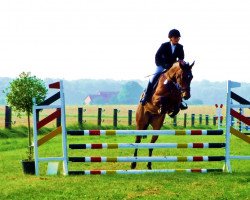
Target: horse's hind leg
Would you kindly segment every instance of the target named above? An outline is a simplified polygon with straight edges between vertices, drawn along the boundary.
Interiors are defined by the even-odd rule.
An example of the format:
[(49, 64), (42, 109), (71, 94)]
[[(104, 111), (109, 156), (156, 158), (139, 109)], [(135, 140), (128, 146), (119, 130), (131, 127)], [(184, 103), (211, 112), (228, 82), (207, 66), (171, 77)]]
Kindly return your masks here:
[[(157, 140), (159, 136), (158, 135), (154, 135), (153, 137), (152, 135), (151, 143), (155, 143)], [(148, 162), (147, 167), (150, 171), (152, 168), (152, 163), (150, 162)], [(149, 156), (151, 157), (153, 152), (153, 148), (149, 149)]]
[[(146, 130), (148, 128), (149, 124), (149, 113), (147, 112), (145, 112), (144, 108), (145, 107), (140, 104), (139, 104), (137, 108), (136, 115), (136, 129), (139, 130)], [(135, 143), (139, 143), (141, 142), (142, 136), (136, 136), (136, 140)], [(132, 162), (131, 165), (131, 169), (135, 169), (137, 164), (136, 162)], [(137, 157), (138, 153), (138, 149), (136, 148), (134, 152), (134, 157)]]
[[(153, 128), (153, 130), (160, 130), (163, 124), (165, 117), (164, 113), (163, 115), (158, 116), (158, 117), (153, 119), (151, 123), (151, 124)], [(151, 141), (151, 143), (155, 143), (157, 140), (159, 136), (157, 135), (153, 135)], [(152, 163), (150, 162), (148, 162), (147, 167), (150, 171), (152, 168)], [(149, 156), (151, 157), (153, 152), (153, 148), (149, 149)]]
[[(140, 143), (141, 141), (142, 136), (136, 136), (136, 140), (135, 143)], [(135, 169), (137, 164), (136, 162), (132, 162), (131, 165), (131, 169)], [(134, 152), (134, 157), (137, 157), (138, 153), (138, 149), (136, 148)]]

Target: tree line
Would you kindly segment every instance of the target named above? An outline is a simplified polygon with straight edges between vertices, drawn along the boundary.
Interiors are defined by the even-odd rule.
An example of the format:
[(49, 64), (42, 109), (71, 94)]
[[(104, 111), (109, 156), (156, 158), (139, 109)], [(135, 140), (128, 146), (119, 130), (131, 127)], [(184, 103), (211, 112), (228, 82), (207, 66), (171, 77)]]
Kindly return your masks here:
[[(100, 80), (90, 79), (82, 79), (78, 80), (63, 80), (64, 86), (65, 96), (65, 100), (67, 105), (83, 105), (86, 97), (92, 94), (98, 94), (99, 91), (106, 92), (116, 92), (118, 93), (116, 97), (112, 98), (109, 102), (105, 102), (100, 99), (98, 102), (92, 102), (99, 105), (110, 104), (136, 104), (139, 102), (140, 96), (147, 84), (147, 80), (144, 81), (140, 80), (120, 80), (104, 79)], [(225, 104), (226, 100), (227, 81), (217, 82), (213, 82), (206, 80), (201, 81), (193, 81), (191, 84), (191, 98), (186, 102), (190, 105), (212, 105), (216, 103), (219, 104)], [(6, 99), (5, 95), (2, 91), (7, 87), (12, 80), (11, 78), (0, 77), (0, 105), (6, 105)], [(247, 99), (250, 99), (250, 83), (242, 83), (242, 87), (235, 89), (236, 93), (240, 95)], [(54, 79), (44, 79), (46, 85), (53, 82), (58, 81)]]

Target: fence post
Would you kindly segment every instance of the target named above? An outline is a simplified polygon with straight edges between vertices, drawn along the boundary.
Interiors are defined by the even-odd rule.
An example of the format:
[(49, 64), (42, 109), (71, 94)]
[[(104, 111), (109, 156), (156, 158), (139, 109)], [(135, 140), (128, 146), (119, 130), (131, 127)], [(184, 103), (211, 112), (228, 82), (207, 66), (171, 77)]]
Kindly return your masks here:
[(231, 116), (231, 126), (234, 126), (235, 122), (235, 120), (233, 116)]
[(113, 112), (113, 125), (116, 129), (117, 125), (117, 117), (118, 109), (114, 109)]
[(195, 114), (191, 114), (191, 126), (194, 126), (195, 122)]
[(216, 126), (216, 116), (213, 116), (213, 125)]
[(102, 108), (98, 108), (98, 117), (97, 122), (98, 126), (101, 126), (102, 118)]
[(128, 110), (128, 125), (131, 126), (132, 124), (132, 110)]
[(208, 127), (209, 123), (209, 115), (207, 115), (205, 116), (206, 120), (206, 124)]
[(187, 113), (184, 113), (184, 128), (186, 128), (187, 122)]
[(173, 126), (176, 127), (177, 125), (177, 116), (174, 116), (173, 121)]
[(222, 126), (223, 122), (223, 115), (220, 119), (220, 123)]
[[(239, 128), (238, 129), (241, 133), (242, 129), (242, 123), (239, 119), (238, 121)], [(243, 114), (243, 112), (242, 108), (239, 108), (239, 114)]]
[[(59, 127), (61, 126), (61, 116), (57, 118), (56, 122), (56, 126)], [(59, 110), (60, 110), (60, 108), (56, 109)]]
[(202, 114), (199, 114), (199, 125), (202, 125)]
[(5, 128), (11, 129), (12, 118), (11, 120), (12, 117), (12, 114), (11, 107), (7, 106), (5, 106)]
[(83, 108), (79, 107), (78, 108), (78, 123), (79, 127), (82, 127), (83, 123)]

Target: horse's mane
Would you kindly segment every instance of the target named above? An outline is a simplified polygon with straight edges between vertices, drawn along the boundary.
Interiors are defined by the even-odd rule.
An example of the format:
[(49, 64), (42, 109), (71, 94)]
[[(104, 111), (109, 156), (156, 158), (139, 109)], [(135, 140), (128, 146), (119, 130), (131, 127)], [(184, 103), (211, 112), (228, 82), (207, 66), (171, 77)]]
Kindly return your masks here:
[(179, 65), (181, 65), (179, 61), (177, 61), (174, 63), (173, 64), (169, 70), (173, 70), (177, 68), (181, 68), (181, 66)]

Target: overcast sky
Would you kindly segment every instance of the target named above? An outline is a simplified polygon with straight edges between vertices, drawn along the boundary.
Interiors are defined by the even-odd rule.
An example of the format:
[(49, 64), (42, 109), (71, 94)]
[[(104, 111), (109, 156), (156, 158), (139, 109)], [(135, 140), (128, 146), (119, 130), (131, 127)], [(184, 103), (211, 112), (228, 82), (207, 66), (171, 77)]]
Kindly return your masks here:
[(30, 72), (40, 78), (55, 78), (72, 80), (79, 79), (139, 79), (146, 80), (145, 76), (153, 73), (155, 68), (154, 58), (156, 52), (162, 43), (168, 41), (168, 33), (170, 29), (175, 28), (179, 29), (182, 35), (180, 43), (184, 45), (185, 55), (185, 60), (189, 62), (196, 61), (193, 71), (194, 80), (224, 81), (229, 79), (242, 82), (250, 82), (249, 76), (250, 62), (250, 5), (249, 0), (240, 0), (236, 1), (228, 0), (170, 0), (44, 0), (0, 0), (0, 66), (1, 70), (0, 77), (17, 77), (22, 71)]

